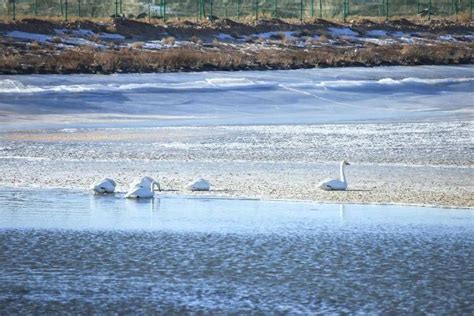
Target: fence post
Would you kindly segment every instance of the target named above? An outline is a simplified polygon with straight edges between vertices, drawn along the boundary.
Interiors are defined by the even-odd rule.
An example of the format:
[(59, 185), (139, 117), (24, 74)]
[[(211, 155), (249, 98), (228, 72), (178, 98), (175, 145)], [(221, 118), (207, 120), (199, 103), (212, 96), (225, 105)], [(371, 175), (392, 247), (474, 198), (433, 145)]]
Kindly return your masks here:
[(163, 20), (165, 23), (167, 18), (166, 13), (166, 7), (167, 5), (166, 0), (163, 0)]
[(311, 18), (314, 18), (314, 0), (311, 0), (311, 7), (310, 12)]
[(81, 17), (81, 0), (77, 0), (77, 8), (78, 12), (77, 13), (78, 17)]
[(199, 14), (198, 15), (199, 6), (199, 1), (197, 0), (195, 0), (195, 17), (196, 23), (197, 23), (199, 19), (198, 20)]
[(35, 16), (37, 16), (38, 10), (37, 11), (38, 7), (38, 3), (37, 0), (35, 0), (34, 7), (34, 12)]
[(273, 0), (273, 18), (277, 18), (277, 0)]
[(213, 22), (213, 0), (210, 0), (210, 21)]
[(428, 20), (431, 20), (431, 14), (432, 2), (433, 1), (429, 0), (429, 7), (428, 11), (429, 9), (428, 14)]
[(323, 19), (322, 18), (323, 16), (322, 13), (322, 0), (319, 0), (319, 18)]
[(346, 22), (346, 0), (343, 0), (343, 21)]
[(148, 21), (150, 24), (151, 18), (151, 0), (148, 0)]
[[(163, 5), (164, 1), (162, 0), (160, 0), (160, 15), (163, 20), (164, 13), (163, 12), (164, 10), (163, 9), (164, 3)], [(201, 11), (199, 11), (199, 17), (201, 17)], [(201, 10), (201, 7), (199, 7), (199, 10)], [(198, 4), (201, 5), (201, 3)], [(200, 1), (202, 0), (197, 0)]]
[(120, 13), (122, 16), (123, 12), (123, 0), (120, 0)]
[(386, 18), (388, 21), (389, 15), (389, 0), (386, 0)]
[(255, 0), (255, 18), (257, 22), (258, 20), (258, 15), (259, 7), (259, 3), (258, 1), (260, 0)]
[(300, 0), (300, 20), (302, 24), (303, 21), (303, 0)]
[(16, 0), (13, 0), (12, 3), (12, 18), (15, 22), (16, 18)]
[(200, 1), (199, 4), (200, 8), (199, 9), (200, 19), (201, 21), (204, 17), (204, 0), (198, 0)]
[(65, 8), (65, 21), (68, 21), (68, 2), (69, 1), (65, 0), (64, 4)]
[(237, 0), (237, 18), (239, 22), (240, 20), (240, 0)]
[(114, 18), (116, 19), (118, 16), (118, 0), (115, 0), (115, 11)]
[(417, 14), (421, 13), (420, 12), (420, 0), (417, 0)]
[(473, 0), (470, 0), (470, 20), (472, 20), (472, 16), (473, 6)]

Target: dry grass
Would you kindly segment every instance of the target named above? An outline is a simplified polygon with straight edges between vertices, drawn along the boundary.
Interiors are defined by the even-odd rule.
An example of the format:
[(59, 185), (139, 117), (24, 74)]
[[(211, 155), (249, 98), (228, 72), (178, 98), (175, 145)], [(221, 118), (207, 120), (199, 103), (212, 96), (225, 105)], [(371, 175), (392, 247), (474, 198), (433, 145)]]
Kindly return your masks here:
[(144, 46), (144, 42), (135, 42), (130, 45), (133, 49), (142, 49)]
[(176, 40), (173, 36), (170, 36), (163, 38), (162, 43), (163, 41), (163, 44), (172, 46), (173, 45), (175, 44)]
[(33, 50), (37, 50), (41, 48), (41, 45), (36, 41), (32, 41), (30, 45), (30, 48)]
[(453, 20), (458, 21), (462, 23), (468, 23), (472, 22), (472, 14), (468, 12), (463, 12), (459, 14), (458, 15), (453, 17)]
[(328, 39), (326, 35), (323, 34), (319, 36), (319, 41), (324, 43), (328, 41)]
[(282, 44), (286, 46), (290, 46), (294, 44), (295, 42), (295, 38), (291, 37), (292, 36), (287, 36), (285, 33), (284, 36), (282, 40)]
[(56, 36), (55, 35), (52, 39), (52, 42), (56, 44), (62, 43), (62, 39), (60, 37)]
[(198, 37), (194, 35), (193, 37), (192, 35), (191, 42), (192, 42), (196, 44), (202, 45), (200, 44), (202, 44), (202, 40)]
[(326, 47), (304, 50), (293, 49), (279, 50), (264, 50), (257, 53), (246, 53), (236, 50), (210, 50), (206, 51), (189, 47), (164, 50), (160, 51), (146, 51), (125, 48), (118, 51), (112, 50), (102, 51), (91, 48), (79, 48), (57, 52), (52, 49), (42, 49), (32, 54), (16, 54), (0, 50), (0, 73), (103, 73), (126, 72), (160, 72), (214, 70), (285, 69), (338, 66), (412, 65), (425, 64), (448, 64), (473, 63), (474, 44), (457, 45), (449, 44), (442, 44), (434, 46), (400, 45), (388, 46), (377, 46), (361, 48), (338, 48)]

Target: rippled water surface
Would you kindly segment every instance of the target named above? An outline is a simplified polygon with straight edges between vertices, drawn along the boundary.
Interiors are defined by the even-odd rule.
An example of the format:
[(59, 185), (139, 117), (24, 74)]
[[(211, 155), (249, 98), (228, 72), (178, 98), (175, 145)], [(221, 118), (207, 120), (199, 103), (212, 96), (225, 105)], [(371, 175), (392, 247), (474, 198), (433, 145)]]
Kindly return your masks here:
[(336, 205), (312, 203), (268, 202), (253, 200), (226, 200), (207, 198), (165, 197), (148, 201), (126, 201), (119, 196), (95, 197), (79, 191), (3, 188), (0, 192), (0, 310), (1, 314), (68, 312), (76, 313), (129, 312), (199, 312), (219, 314), (244, 312), (283, 313), (339, 312), (354, 313), (399, 313), (472, 314), (474, 310), (474, 214), (473, 210), (364, 205)]

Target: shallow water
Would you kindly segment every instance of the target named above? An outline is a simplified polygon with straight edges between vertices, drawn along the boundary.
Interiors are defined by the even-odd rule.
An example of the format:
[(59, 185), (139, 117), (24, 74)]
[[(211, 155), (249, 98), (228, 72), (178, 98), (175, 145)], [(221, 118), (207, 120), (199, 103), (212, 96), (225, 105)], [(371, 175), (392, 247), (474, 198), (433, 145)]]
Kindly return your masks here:
[(474, 286), (474, 214), (472, 210), (370, 205), (342, 205), (249, 200), (229, 200), (206, 198), (164, 197), (150, 201), (127, 201), (120, 196), (98, 197), (79, 191), (2, 188), (0, 195), (0, 313), (40, 313), (63, 312), (81, 313), (126, 312), (199, 312), (220, 314), (253, 312), (270, 313), (308, 313), (319, 312), (358, 313), (399, 313), (472, 314)]

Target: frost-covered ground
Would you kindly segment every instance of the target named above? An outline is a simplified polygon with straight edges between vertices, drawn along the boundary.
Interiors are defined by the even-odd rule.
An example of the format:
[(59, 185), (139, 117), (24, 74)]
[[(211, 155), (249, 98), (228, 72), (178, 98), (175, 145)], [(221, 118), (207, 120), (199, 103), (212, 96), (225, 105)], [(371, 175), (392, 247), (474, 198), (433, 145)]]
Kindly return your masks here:
[[(254, 32), (249, 34), (239, 32), (231, 28), (219, 33), (215, 31), (194, 39), (184, 36), (178, 36), (171, 31), (163, 30), (151, 38), (143, 40), (139, 37), (124, 36), (118, 33), (112, 33), (97, 31), (85, 28), (72, 29), (60, 28), (55, 28), (51, 34), (44, 34), (40, 31), (34, 32), (28, 32), (17, 30), (0, 32), (0, 36), (10, 40), (19, 41), (34, 42), (56, 46), (60, 49), (66, 49), (75, 47), (86, 46), (102, 50), (111, 49), (129, 48), (145, 50), (158, 50), (191, 46), (198, 47), (218, 44), (243, 50), (260, 50), (268, 48), (275, 49), (284, 49), (288, 47), (303, 48), (312, 48), (333, 46), (359, 47), (369, 43), (378, 46), (400, 44), (413, 45), (411, 44), (430, 45), (441, 43), (472, 43), (474, 39), (474, 33), (463, 28), (461, 32), (454, 30), (450, 32), (434, 32), (421, 29), (404, 30), (375, 28), (369, 29), (336, 25), (329, 27), (325, 26), (312, 30)], [(200, 34), (198, 28), (195, 34)]]
[[(473, 128), (474, 66), (457, 67), (402, 67), (367, 69), (356, 68), (293, 71), (94, 76), (86, 75), (62, 76), (9, 76), (0, 79), (0, 116), (2, 131), (0, 138), (0, 185), (68, 187), (85, 188), (96, 178), (108, 175), (118, 180), (121, 192), (136, 176), (149, 175), (161, 180), (167, 194), (180, 193), (187, 182), (200, 175), (211, 180), (216, 195), (334, 201), (407, 203), (473, 207), (474, 182), (473, 161)], [(316, 183), (327, 177), (338, 175), (337, 160), (348, 159), (352, 164), (347, 170), (351, 192), (332, 193), (319, 190)]]

